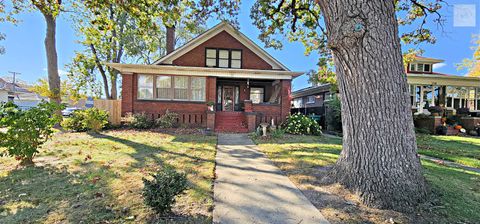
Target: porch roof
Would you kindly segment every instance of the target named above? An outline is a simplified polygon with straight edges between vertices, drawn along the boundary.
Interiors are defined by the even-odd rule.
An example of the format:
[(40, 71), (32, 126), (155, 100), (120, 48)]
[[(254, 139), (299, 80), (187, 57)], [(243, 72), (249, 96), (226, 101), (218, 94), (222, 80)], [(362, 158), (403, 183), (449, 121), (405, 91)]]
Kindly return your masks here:
[(219, 68), (201, 67), (182, 66), (162, 65), (152, 65), (132, 64), (110, 63), (106, 63), (106, 65), (117, 70), (123, 74), (131, 74), (135, 73), (142, 74), (159, 74), (178, 75), (201, 76), (207, 76), (231, 78), (239, 78), (262, 79), (285, 79), (289, 80), (301, 75), (305, 72), (299, 72), (276, 70), (266, 70), (244, 69)]
[(452, 86), (465, 87), (480, 87), (480, 77), (471, 77), (447, 75), (435, 74), (411, 73), (407, 73), (407, 79), (409, 84), (432, 85)]

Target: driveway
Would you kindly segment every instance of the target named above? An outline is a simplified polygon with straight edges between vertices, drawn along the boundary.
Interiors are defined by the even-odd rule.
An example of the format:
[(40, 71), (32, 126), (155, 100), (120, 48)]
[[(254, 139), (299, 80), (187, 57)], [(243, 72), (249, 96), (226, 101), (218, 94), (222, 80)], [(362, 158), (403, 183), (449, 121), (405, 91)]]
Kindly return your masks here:
[(284, 224), (313, 223), (329, 223), (301, 192), (263, 153), (259, 152), (258, 148), (246, 134), (219, 134), (216, 159), (216, 179), (214, 185), (214, 200), (213, 223), (267, 223)]

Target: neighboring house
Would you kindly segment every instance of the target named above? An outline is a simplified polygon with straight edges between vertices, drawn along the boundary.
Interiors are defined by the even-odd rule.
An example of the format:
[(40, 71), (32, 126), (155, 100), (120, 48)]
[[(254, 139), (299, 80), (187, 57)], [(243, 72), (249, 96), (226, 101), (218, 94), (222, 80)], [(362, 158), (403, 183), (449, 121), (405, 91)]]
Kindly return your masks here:
[[(122, 73), (122, 114), (143, 112), (154, 118), (158, 118), (168, 110), (179, 115), (179, 123), (183, 125), (205, 127), (219, 131), (231, 131), (242, 132), (253, 131), (262, 122), (280, 124), (290, 114), (291, 96), (291, 79), (304, 73), (291, 71), (227, 22), (222, 22), (174, 51), (161, 58), (151, 65), (123, 64), (111, 63), (107, 64)], [(208, 110), (207, 102), (213, 104), (213, 111)]]
[(407, 76), (409, 85), (410, 95), (413, 110), (417, 111), (421, 108), (427, 109), (428, 107), (435, 106), (441, 106), (447, 108), (447, 110), (452, 111), (462, 108), (469, 108), (471, 111), (476, 112), (480, 111), (480, 78), (476, 77), (470, 77), (450, 75), (438, 73), (433, 70), (434, 65), (444, 61), (438, 59), (416, 56), (415, 60), (411, 63), (407, 65)]
[[(409, 86), (410, 99), (413, 112), (423, 112), (419, 108), (427, 109), (432, 106), (440, 106), (445, 107), (450, 114), (460, 108), (469, 108), (473, 115), (480, 114), (480, 78), (450, 75), (438, 73), (432, 70), (435, 64), (445, 62), (442, 60), (417, 56), (414, 60), (406, 66), (407, 79)], [(319, 86), (309, 87), (292, 92), (292, 112), (300, 112), (307, 115), (313, 114), (325, 117), (324, 100), (330, 96), (329, 89), (329, 84)]]
[(10, 83), (0, 78), (0, 103), (9, 102), (14, 102), (18, 106), (23, 109), (28, 109), (37, 105), (43, 100), (47, 100), (45, 98), (41, 97), (37, 94), (30, 91), (16, 84)]
[(319, 122), (322, 127), (325, 127), (325, 101), (329, 99), (330, 95), (330, 84), (321, 84), (321, 85), (309, 87), (292, 92), (292, 106), (291, 113), (297, 113), (299, 112), (306, 115), (315, 115), (319, 116)]

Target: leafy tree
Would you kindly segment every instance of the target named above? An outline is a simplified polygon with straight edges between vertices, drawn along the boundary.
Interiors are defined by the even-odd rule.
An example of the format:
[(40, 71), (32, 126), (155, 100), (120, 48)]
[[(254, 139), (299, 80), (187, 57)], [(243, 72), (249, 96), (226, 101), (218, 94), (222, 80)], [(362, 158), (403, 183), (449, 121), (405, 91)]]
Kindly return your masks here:
[(466, 70), (468, 71), (467, 76), (474, 77), (480, 77), (480, 35), (474, 35), (473, 37), (473, 41), (474, 45), (472, 48), (474, 51), (472, 58), (463, 60), (462, 63), (458, 64), (457, 67), (460, 70)]
[(416, 152), (416, 144), (411, 111), (408, 96), (408, 86), (404, 72), (398, 25), (405, 25), (416, 28), (412, 31), (401, 35), (403, 42), (412, 44), (423, 42), (435, 43), (435, 39), (425, 27), (428, 15), (435, 14), (434, 21), (441, 22), (442, 18), (438, 12), (442, 4), (441, 0), (430, 1), (404, 0), (387, 1), (381, 0), (281, 0), (273, 1), (257, 0), (251, 10), (251, 16), (256, 26), (261, 30), (260, 39), (268, 46), (278, 48), (282, 46), (277, 37), (286, 36), (292, 41), (301, 41), (306, 47), (306, 52), (317, 51), (321, 58), (318, 66), (328, 69), (328, 62), (333, 61), (341, 99), (343, 132), (343, 150), (337, 162), (325, 178), (325, 183), (336, 182), (359, 194), (364, 204), (374, 207), (401, 210), (408, 210), (426, 198), (426, 183), (422, 173), (422, 168)]
[[(162, 43), (165, 32), (162, 28), (161, 22), (157, 17), (160, 13), (157, 6), (151, 3), (147, 4), (142, 1), (135, 1), (119, 3), (113, 0), (107, 0), (105, 1), (84, 1), (76, 3), (73, 8), (77, 11), (72, 17), (76, 24), (75, 28), (80, 35), (85, 37), (79, 42), (85, 47), (83, 51), (77, 52), (72, 62), (68, 65), (70, 72), (69, 77), (79, 88), (84, 88), (97, 89), (98, 83), (103, 83), (103, 91), (107, 99), (116, 99), (118, 95), (117, 91), (118, 71), (112, 69), (104, 64), (104, 62), (117, 63), (151, 63), (163, 53), (162, 48)], [(202, 24), (197, 24), (188, 28), (188, 32), (185, 24), (179, 31), (179, 35), (176, 41), (180, 43), (190, 40), (195, 35), (204, 30)], [(98, 82), (95, 78), (99, 73), (102, 81)]]
[[(63, 101), (66, 101), (71, 100), (75, 102), (82, 99), (86, 99), (87, 96), (80, 91), (77, 87), (68, 82), (68, 80), (62, 80), (61, 85), (61, 90), (60, 95)], [(37, 83), (30, 87), (29, 90), (38, 94), (41, 96), (50, 98), (53, 93), (49, 90), (48, 80), (44, 78), (37, 80)]]
[(0, 132), (0, 147), (5, 147), (7, 151), (1, 152), (0, 150), (0, 155), (5, 155), (14, 156), (17, 160), (21, 160), (21, 164), (26, 165), (33, 164), (33, 157), (39, 152), (38, 149), (52, 136), (53, 132), (52, 127), (60, 120), (58, 115), (53, 112), (61, 109), (61, 106), (55, 103), (42, 102), (38, 106), (25, 111), (19, 109), (16, 105), (9, 101), (8, 103), (0, 105), (0, 128), (7, 128), (7, 132)]
[[(60, 90), (60, 77), (58, 71), (58, 64), (56, 46), (56, 19), (60, 14), (62, 10), (62, 0), (12, 0), (13, 11), (9, 12), (6, 18), (11, 20), (13, 15), (17, 14), (23, 11), (39, 11), (44, 17), (47, 26), (46, 33), (45, 42), (45, 46), (47, 59), (48, 81), (49, 87), (51, 94), (50, 99), (52, 102), (61, 103)], [(0, 12), (5, 9), (0, 6)]]
[[(166, 53), (169, 53), (175, 49), (175, 37), (177, 28), (182, 25), (184, 30), (189, 31), (195, 31), (197, 26), (205, 24), (208, 19), (215, 16), (220, 20), (229, 20), (231, 23), (236, 24), (236, 17), (238, 14), (240, 0), (209, 1), (199, 0), (171, 0), (167, 1), (147, 0), (138, 0), (131, 3), (134, 4), (140, 9), (135, 11), (141, 15), (149, 15), (157, 17), (161, 19), (163, 25), (166, 29)], [(146, 7), (153, 11), (146, 10), (145, 7)]]

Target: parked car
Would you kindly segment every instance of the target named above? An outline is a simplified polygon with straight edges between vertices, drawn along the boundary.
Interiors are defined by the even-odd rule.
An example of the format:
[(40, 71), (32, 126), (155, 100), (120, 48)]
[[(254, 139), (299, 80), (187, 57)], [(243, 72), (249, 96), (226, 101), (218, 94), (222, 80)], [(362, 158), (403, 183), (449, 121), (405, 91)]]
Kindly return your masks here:
[(65, 108), (63, 111), (62, 109), (62, 114), (64, 117), (68, 117), (72, 116), (75, 111), (80, 110), (82, 109), (80, 108), (72, 107), (69, 107)]

